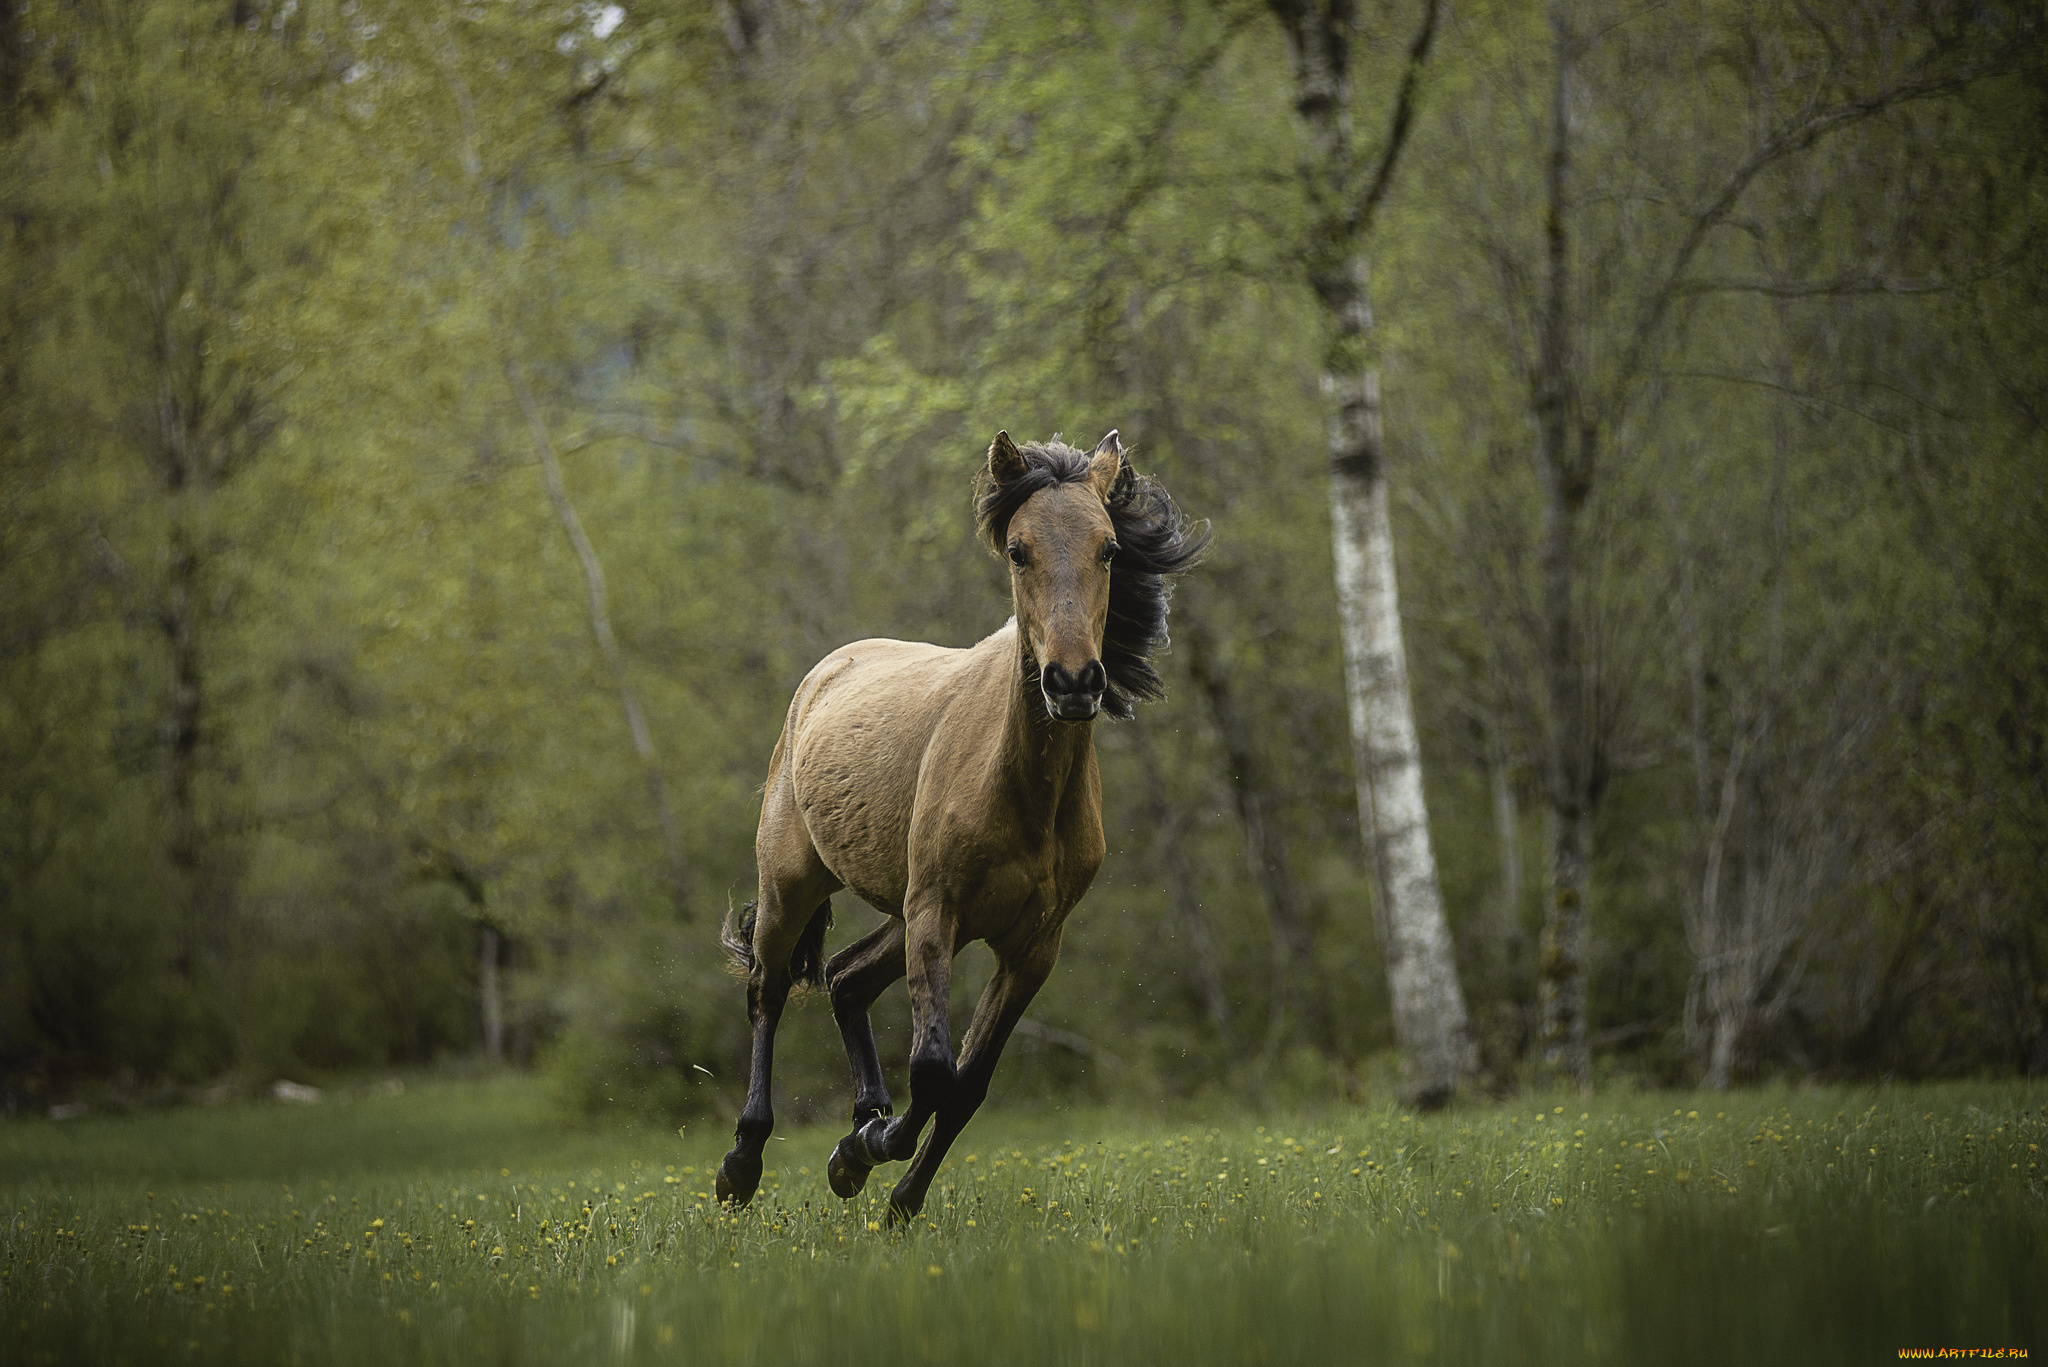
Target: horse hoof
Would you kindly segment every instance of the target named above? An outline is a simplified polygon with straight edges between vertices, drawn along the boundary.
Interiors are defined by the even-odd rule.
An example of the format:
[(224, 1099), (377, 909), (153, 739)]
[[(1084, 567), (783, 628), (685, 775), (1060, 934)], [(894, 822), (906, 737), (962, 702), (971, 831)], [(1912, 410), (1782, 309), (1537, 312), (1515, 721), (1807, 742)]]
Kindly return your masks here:
[(763, 1166), (759, 1157), (748, 1157), (735, 1150), (726, 1155), (716, 1176), (715, 1189), (717, 1200), (723, 1205), (744, 1206), (750, 1202), (759, 1184)]
[(914, 1199), (893, 1193), (889, 1200), (886, 1222), (891, 1229), (908, 1223), (916, 1219), (922, 1209), (923, 1199), (921, 1195)]
[(843, 1199), (850, 1199), (862, 1190), (872, 1170), (872, 1165), (863, 1161), (864, 1155), (856, 1133), (844, 1137), (835, 1148), (828, 1162), (828, 1181), (833, 1193)]

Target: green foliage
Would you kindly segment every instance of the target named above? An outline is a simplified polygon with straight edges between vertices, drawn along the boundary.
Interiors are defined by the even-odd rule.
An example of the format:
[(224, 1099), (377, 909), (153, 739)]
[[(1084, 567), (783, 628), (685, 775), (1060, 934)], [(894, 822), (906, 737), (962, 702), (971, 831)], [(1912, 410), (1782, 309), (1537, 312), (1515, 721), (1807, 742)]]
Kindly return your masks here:
[[(794, 682), (826, 650), (864, 635), (969, 643), (1001, 624), (1003, 578), (971, 535), (968, 483), (993, 431), (1091, 440), (1113, 425), (1217, 542), (1176, 603), (1167, 701), (1099, 734), (1111, 857), (1005, 1070), (1023, 1098), (1363, 1092), (1391, 1037), (1357, 821), (1327, 531), (1323, 323), (1303, 272), (1311, 221), (1289, 51), (1265, 7), (1178, 4), (447, 6), (163, 0), (106, 7), (36, 2), (0, 25), (0, 1076), (39, 1101), (88, 1076), (167, 1084), (417, 1062), (483, 1047), (483, 929), (508, 942), (498, 1002), (515, 1057), (551, 1050), (555, 1093), (586, 1109), (678, 1118), (730, 1110), (747, 1043), (740, 989), (722, 974), (713, 928), (751, 889), (757, 792)], [(1951, 33), (1872, 4), (1828, 14), (1656, 13), (1608, 26), (1582, 63), (1573, 216), (1587, 375), (1619, 387), (1583, 571), (1616, 770), (1597, 830), (1593, 1027), (1613, 1070), (1675, 1083), (1702, 1068), (1705, 890), (1765, 884), (1793, 847), (1828, 863), (1797, 938), (1756, 991), (1744, 1068), (1924, 1073), (2048, 1067), (2041, 641), (2047, 640), (2040, 32), (2017, 7)], [(1492, 1085), (1514, 1086), (1529, 1037), (1542, 830), (1529, 332), (1539, 291), (1548, 38), (1534, 9), (1478, 5), (1445, 20), (1407, 154), (1369, 244), (1382, 384), (1406, 626), (1442, 880)], [(1628, 342), (1688, 219), (1760, 134), (1889, 77), (1883, 52), (1937, 54), (1937, 89), (1841, 127), (1747, 183), (1624, 385)], [(786, 1116), (838, 1114), (841, 1050), (824, 1011), (797, 1012), (781, 1052)], [(1362, 19), (1351, 113), (1363, 147), (1399, 72), (1409, 15)], [(550, 497), (519, 376), (602, 568), (622, 672), (596, 646), (590, 580)], [(1315, 946), (1275, 998), (1278, 917), (1290, 897)], [(893, 997), (878, 1010), (887, 1060), (902, 1058)], [(647, 717), (651, 756), (628, 730), (625, 692)]]
[[(655, 1123), (737, 1109), (745, 1078), (731, 1075), (730, 1060), (746, 1057), (750, 1037), (741, 987), (696, 953), (682, 934), (670, 927), (638, 926), (616, 935), (577, 972), (571, 994), (562, 1004), (568, 1021), (549, 1068), (556, 1093), (571, 1111), (609, 1119)], [(786, 1092), (813, 1071), (799, 1053), (784, 1083)], [(802, 1032), (792, 1031), (792, 1054), (803, 1046)]]

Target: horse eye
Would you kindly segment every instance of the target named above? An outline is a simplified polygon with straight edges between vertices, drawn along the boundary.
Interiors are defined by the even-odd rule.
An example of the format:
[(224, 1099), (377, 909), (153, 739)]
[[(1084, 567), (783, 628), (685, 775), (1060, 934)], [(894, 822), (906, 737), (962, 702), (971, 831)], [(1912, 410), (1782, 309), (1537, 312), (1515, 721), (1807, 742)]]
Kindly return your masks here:
[(1105, 546), (1102, 553), (1102, 558), (1105, 563), (1113, 560), (1121, 548), (1115, 541), (1110, 541)]
[(1010, 544), (1007, 550), (1008, 557), (1013, 564), (1021, 567), (1027, 562), (1027, 553), (1022, 543)]

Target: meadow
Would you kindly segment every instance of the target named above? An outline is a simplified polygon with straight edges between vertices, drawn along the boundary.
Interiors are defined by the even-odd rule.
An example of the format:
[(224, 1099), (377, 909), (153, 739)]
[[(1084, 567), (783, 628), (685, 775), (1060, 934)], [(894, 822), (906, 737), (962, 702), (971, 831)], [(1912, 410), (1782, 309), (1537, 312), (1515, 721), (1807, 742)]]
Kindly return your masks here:
[(1420, 1118), (1387, 1105), (1204, 1118), (1073, 1110), (986, 1111), (961, 1140), (917, 1222), (897, 1230), (883, 1219), (889, 1168), (853, 1204), (831, 1197), (822, 1170), (838, 1128), (785, 1131), (770, 1143), (768, 1175), (752, 1208), (727, 1213), (707, 1195), (726, 1127), (595, 1131), (567, 1126), (531, 1080), (417, 1083), (405, 1093), (0, 1125), (0, 1358), (21, 1363), (693, 1362), (714, 1363), (1876, 1362), (1916, 1348), (2048, 1351), (2048, 1192), (2041, 1167), (2048, 1087), (2013, 1083), (1519, 1098)]

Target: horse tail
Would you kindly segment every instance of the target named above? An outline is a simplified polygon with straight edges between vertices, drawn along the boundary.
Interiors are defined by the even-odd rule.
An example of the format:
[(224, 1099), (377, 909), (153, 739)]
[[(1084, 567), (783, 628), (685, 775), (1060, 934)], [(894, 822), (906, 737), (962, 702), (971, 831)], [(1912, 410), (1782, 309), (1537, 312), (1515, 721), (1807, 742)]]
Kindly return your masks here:
[[(807, 924), (792, 952), (788, 965), (793, 985), (799, 988), (825, 987), (824, 939), (834, 921), (829, 897), (823, 902)], [(758, 916), (758, 901), (751, 901), (729, 914), (720, 932), (720, 941), (727, 953), (731, 969), (737, 976), (750, 977), (757, 962), (753, 947), (753, 936)]]
[(720, 941), (728, 956), (730, 969), (737, 976), (750, 978), (755, 964), (753, 936), (758, 914), (758, 901), (751, 901), (734, 911), (730, 911), (720, 930)]
[(813, 915), (799, 939), (791, 957), (789, 968), (794, 985), (800, 988), (818, 988), (826, 985), (824, 944), (825, 936), (833, 923), (832, 902), (827, 898)]

